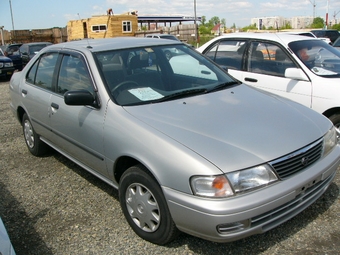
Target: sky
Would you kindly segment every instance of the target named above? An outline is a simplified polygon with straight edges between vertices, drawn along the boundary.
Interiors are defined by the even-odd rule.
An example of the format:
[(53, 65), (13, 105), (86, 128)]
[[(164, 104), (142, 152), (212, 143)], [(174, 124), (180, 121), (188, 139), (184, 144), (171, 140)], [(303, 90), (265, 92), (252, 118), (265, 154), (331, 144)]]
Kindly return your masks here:
[[(4, 26), (4, 30), (14, 30), (35, 29), (40, 29), (56, 27), (66, 27), (68, 20), (73, 20), (89, 18), (95, 15), (105, 15), (108, 8), (112, 8), (114, 14), (120, 14), (134, 10), (138, 11), (139, 16), (160, 15), (160, 16), (171, 15), (188, 16), (195, 17), (195, 0), (105, 0), (12, 0), (0, 0), (0, 26)], [(226, 20), (227, 27), (231, 27), (235, 24), (238, 27), (244, 27), (251, 24), (251, 18), (278, 16), (289, 18), (296, 16), (313, 16), (314, 9), (316, 17), (322, 17), (325, 21), (327, 10), (330, 22), (335, 14), (337, 19), (340, 19), (340, 0), (278, 0), (274, 1), (262, 0), (243, 0), (239, 1), (231, 0), (196, 0), (196, 13), (197, 17), (205, 16), (207, 21), (211, 18), (215, 16)], [(315, 9), (313, 7), (315, 2)]]

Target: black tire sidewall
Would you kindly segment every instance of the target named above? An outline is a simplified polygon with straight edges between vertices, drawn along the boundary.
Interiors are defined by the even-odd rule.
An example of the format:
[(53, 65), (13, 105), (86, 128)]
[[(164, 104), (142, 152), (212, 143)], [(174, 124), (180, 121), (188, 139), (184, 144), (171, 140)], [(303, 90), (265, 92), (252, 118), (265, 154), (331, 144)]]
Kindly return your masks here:
[[(171, 241), (175, 236), (176, 230), (162, 191), (155, 179), (146, 172), (142, 170), (144, 168), (139, 166), (135, 166), (130, 168), (126, 171), (122, 177), (119, 188), (119, 197), (122, 210), (126, 219), (131, 227), (137, 235), (146, 240), (153, 243), (161, 245), (165, 244)], [(159, 207), (160, 213), (160, 224), (158, 228), (155, 232), (146, 232), (139, 228), (134, 222), (129, 214), (125, 201), (125, 197), (127, 188), (133, 183), (140, 184), (146, 187), (150, 191), (157, 201)]]
[[(25, 143), (28, 149), (32, 155), (39, 156), (44, 154), (46, 149), (43, 143), (40, 139), (38, 134), (35, 131), (32, 125), (31, 121), (26, 113), (23, 116), (22, 120), (22, 124), (23, 132)], [(34, 138), (34, 144), (32, 149), (27, 143), (25, 135), (25, 122), (28, 121), (32, 129)]]

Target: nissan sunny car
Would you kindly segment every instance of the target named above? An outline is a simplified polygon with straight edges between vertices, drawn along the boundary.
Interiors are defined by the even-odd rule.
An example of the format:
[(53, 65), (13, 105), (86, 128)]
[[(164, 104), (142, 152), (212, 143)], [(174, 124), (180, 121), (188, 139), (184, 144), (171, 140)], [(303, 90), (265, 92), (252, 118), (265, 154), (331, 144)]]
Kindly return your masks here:
[(298, 102), (317, 111), (330, 119), (337, 128), (340, 128), (340, 51), (328, 44), (322, 40), (296, 35), (292, 35), (285, 33), (234, 33), (215, 38), (198, 48), (197, 50), (210, 58), (224, 68), (228, 69), (228, 73), (237, 79), (247, 84), (261, 89), (290, 99)]
[[(163, 245), (173, 240), (180, 231), (205, 239), (217, 242), (228, 242), (265, 232), (290, 219), (309, 206), (323, 194), (332, 181), (340, 162), (340, 148), (338, 144), (336, 130), (331, 122), (320, 114), (295, 102), (256, 89), (238, 82), (217, 65), (187, 45), (177, 41), (142, 38), (120, 38), (85, 40), (58, 44), (42, 49), (28, 64), (23, 71), (15, 73), (10, 82), (11, 109), (21, 124), (27, 148), (35, 156), (43, 155), (51, 147), (110, 185), (118, 189), (121, 207), (127, 221), (138, 236), (153, 243)], [(164, 51), (168, 48), (175, 48), (179, 54), (168, 60)]]

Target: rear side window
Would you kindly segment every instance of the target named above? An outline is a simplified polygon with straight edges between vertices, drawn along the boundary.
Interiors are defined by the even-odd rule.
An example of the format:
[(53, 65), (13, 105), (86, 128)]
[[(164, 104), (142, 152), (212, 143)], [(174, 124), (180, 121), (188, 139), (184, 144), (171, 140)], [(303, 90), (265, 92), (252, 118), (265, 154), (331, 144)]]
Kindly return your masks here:
[(242, 60), (246, 44), (246, 41), (242, 40), (223, 40), (218, 42), (204, 54), (221, 66), (225, 68), (232, 69), (241, 70), (242, 66)]
[(58, 57), (58, 53), (49, 53), (42, 55), (38, 61), (37, 60), (28, 73), (26, 77), (26, 81), (47, 90), (52, 90), (53, 76), (54, 71), (55, 67)]

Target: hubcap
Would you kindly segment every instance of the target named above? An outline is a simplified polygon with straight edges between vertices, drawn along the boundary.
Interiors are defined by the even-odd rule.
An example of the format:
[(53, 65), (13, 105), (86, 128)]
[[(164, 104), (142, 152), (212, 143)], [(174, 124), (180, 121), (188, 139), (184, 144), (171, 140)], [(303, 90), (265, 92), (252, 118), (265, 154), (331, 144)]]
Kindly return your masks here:
[(154, 196), (149, 189), (144, 186), (140, 184), (134, 184), (130, 185), (126, 191), (126, 195), (125, 196), (127, 209), (131, 218), (138, 227), (147, 232), (153, 232), (157, 230), (159, 226), (161, 217), (159, 207), (157, 202)]
[(28, 146), (28, 147), (32, 149), (34, 146), (34, 132), (32, 127), (29, 121), (27, 119), (24, 123), (24, 134), (26, 143)]

